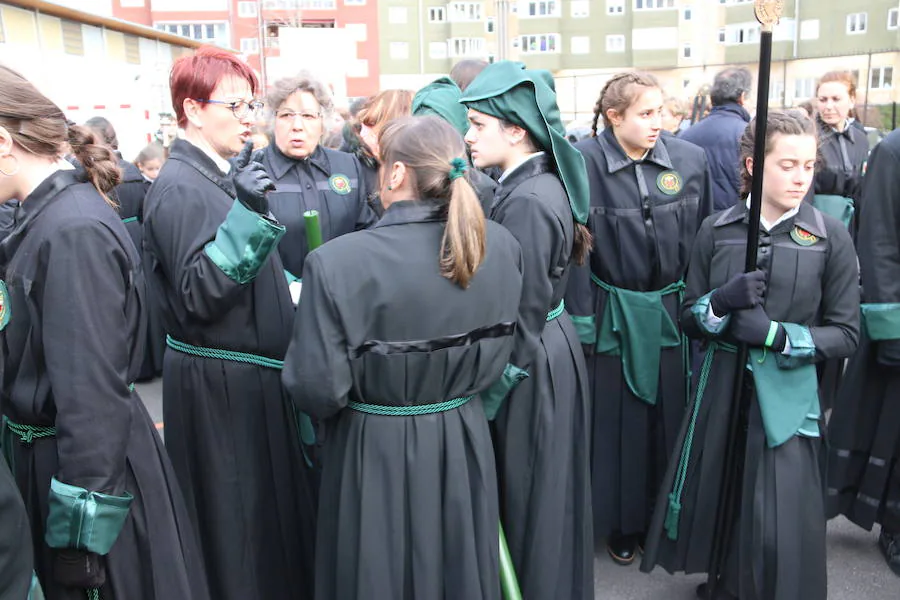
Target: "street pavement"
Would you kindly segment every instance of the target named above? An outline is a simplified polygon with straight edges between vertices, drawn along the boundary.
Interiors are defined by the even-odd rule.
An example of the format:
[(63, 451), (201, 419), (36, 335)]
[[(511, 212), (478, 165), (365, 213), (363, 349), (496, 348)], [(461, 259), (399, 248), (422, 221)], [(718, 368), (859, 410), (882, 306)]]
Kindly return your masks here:
[[(827, 539), (828, 550), (829, 600), (900, 600), (900, 579), (887, 568), (877, 546), (878, 529), (867, 533), (842, 517), (829, 522)], [(599, 547), (595, 557), (595, 600), (694, 600), (696, 586), (704, 580), (703, 576), (670, 575), (660, 568), (648, 575), (640, 572), (637, 563), (627, 567), (618, 566), (608, 558), (605, 548)], [(165, 434), (162, 425), (162, 390), (161, 379), (148, 383), (138, 384), (137, 388), (161, 434)]]

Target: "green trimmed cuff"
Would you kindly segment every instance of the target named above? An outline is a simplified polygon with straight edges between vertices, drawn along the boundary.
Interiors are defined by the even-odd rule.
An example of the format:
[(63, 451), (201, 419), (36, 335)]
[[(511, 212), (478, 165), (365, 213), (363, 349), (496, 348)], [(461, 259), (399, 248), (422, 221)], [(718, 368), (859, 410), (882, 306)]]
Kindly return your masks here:
[(570, 319), (575, 327), (577, 333), (582, 344), (593, 346), (597, 340), (597, 334), (596, 321), (594, 316), (582, 316), (570, 315)]
[(707, 319), (710, 309), (711, 296), (717, 290), (713, 290), (708, 293), (697, 300), (691, 308), (691, 312), (701, 330), (712, 336), (718, 336), (725, 330), (730, 321), (730, 314), (726, 314), (716, 325), (711, 325)]
[(218, 229), (215, 240), (206, 245), (205, 251), (212, 261), (230, 278), (240, 284), (245, 284), (253, 280), (286, 231), (285, 227), (273, 220), (248, 209), (240, 201), (235, 201), (224, 222)]
[(503, 402), (517, 385), (523, 380), (529, 376), (528, 372), (509, 363), (507, 363), (502, 375), (499, 379), (486, 390), (480, 393), (486, 417), (493, 421)]
[(54, 477), (51, 481), (51, 487), (49, 497), (49, 510), (45, 538), (45, 542), (52, 548), (72, 548), (89, 551), (101, 555), (106, 555), (114, 544), (126, 520), (133, 497), (130, 493), (120, 497), (94, 492), (60, 482)]
[(877, 341), (895, 340), (900, 339), (900, 303), (881, 303), (877, 304), (861, 304), (862, 320), (870, 340)]
[(815, 344), (810, 331), (808, 327), (793, 323), (781, 323), (785, 330), (788, 342), (789, 348), (788, 352), (779, 352), (775, 354), (778, 367), (784, 369), (792, 369), (812, 363), (815, 357), (816, 351)]

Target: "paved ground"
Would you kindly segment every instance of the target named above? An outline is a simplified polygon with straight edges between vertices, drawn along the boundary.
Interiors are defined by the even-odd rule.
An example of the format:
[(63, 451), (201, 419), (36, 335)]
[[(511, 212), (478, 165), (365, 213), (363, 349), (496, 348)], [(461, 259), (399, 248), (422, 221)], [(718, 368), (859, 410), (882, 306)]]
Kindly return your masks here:
[[(900, 577), (896, 577), (886, 566), (877, 548), (877, 532), (865, 532), (842, 518), (829, 522), (828, 541), (829, 600), (900, 600)], [(616, 565), (608, 558), (604, 549), (599, 549), (595, 562), (595, 600), (693, 600), (696, 585), (705, 579), (701, 576), (671, 576), (659, 569), (648, 575), (640, 573), (637, 566), (621, 567)], [(161, 381), (156, 381), (136, 386), (156, 423), (162, 422), (161, 395)]]

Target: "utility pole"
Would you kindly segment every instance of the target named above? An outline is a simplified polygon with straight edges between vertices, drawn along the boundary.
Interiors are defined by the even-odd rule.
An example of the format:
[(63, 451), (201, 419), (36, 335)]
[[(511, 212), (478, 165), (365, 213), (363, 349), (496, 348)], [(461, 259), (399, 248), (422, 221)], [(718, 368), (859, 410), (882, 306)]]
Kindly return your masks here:
[(263, 94), (267, 93), (267, 69), (266, 62), (267, 36), (264, 25), (263, 14), (263, 0), (257, 0), (257, 34), (260, 63), (261, 85)]
[(510, 9), (509, 4), (509, 0), (497, 0), (496, 4), (497, 8), (497, 29), (498, 45), (497, 60), (506, 60), (509, 46), (509, 28), (508, 21)]

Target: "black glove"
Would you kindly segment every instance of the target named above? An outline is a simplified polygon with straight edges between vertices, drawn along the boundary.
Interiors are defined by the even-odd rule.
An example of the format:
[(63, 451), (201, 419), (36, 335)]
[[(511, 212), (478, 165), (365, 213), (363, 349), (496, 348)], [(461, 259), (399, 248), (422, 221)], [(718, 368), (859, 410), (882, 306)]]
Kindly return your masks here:
[[(754, 308), (745, 310), (739, 310), (732, 313), (729, 328), (731, 335), (738, 341), (753, 347), (765, 347), (772, 322), (761, 305)], [(784, 350), (787, 338), (785, 328), (779, 323), (774, 340), (769, 347), (779, 352)]]
[(735, 276), (726, 283), (714, 291), (710, 299), (710, 306), (716, 316), (723, 317), (733, 311), (753, 308), (762, 304), (764, 294), (766, 290), (766, 275), (764, 271), (758, 270), (749, 273), (743, 273)]
[(87, 551), (68, 548), (53, 550), (53, 575), (55, 580), (64, 587), (81, 588), (99, 588), (105, 583), (106, 579), (104, 558), (97, 554)]
[(238, 200), (248, 209), (263, 215), (269, 214), (267, 197), (266, 192), (276, 189), (274, 185), (262, 164), (250, 160), (253, 150), (253, 142), (249, 140), (232, 164), (234, 172), (233, 180)]
[(896, 369), (900, 368), (900, 340), (885, 340), (876, 342), (876, 358), (879, 365), (889, 368)]

